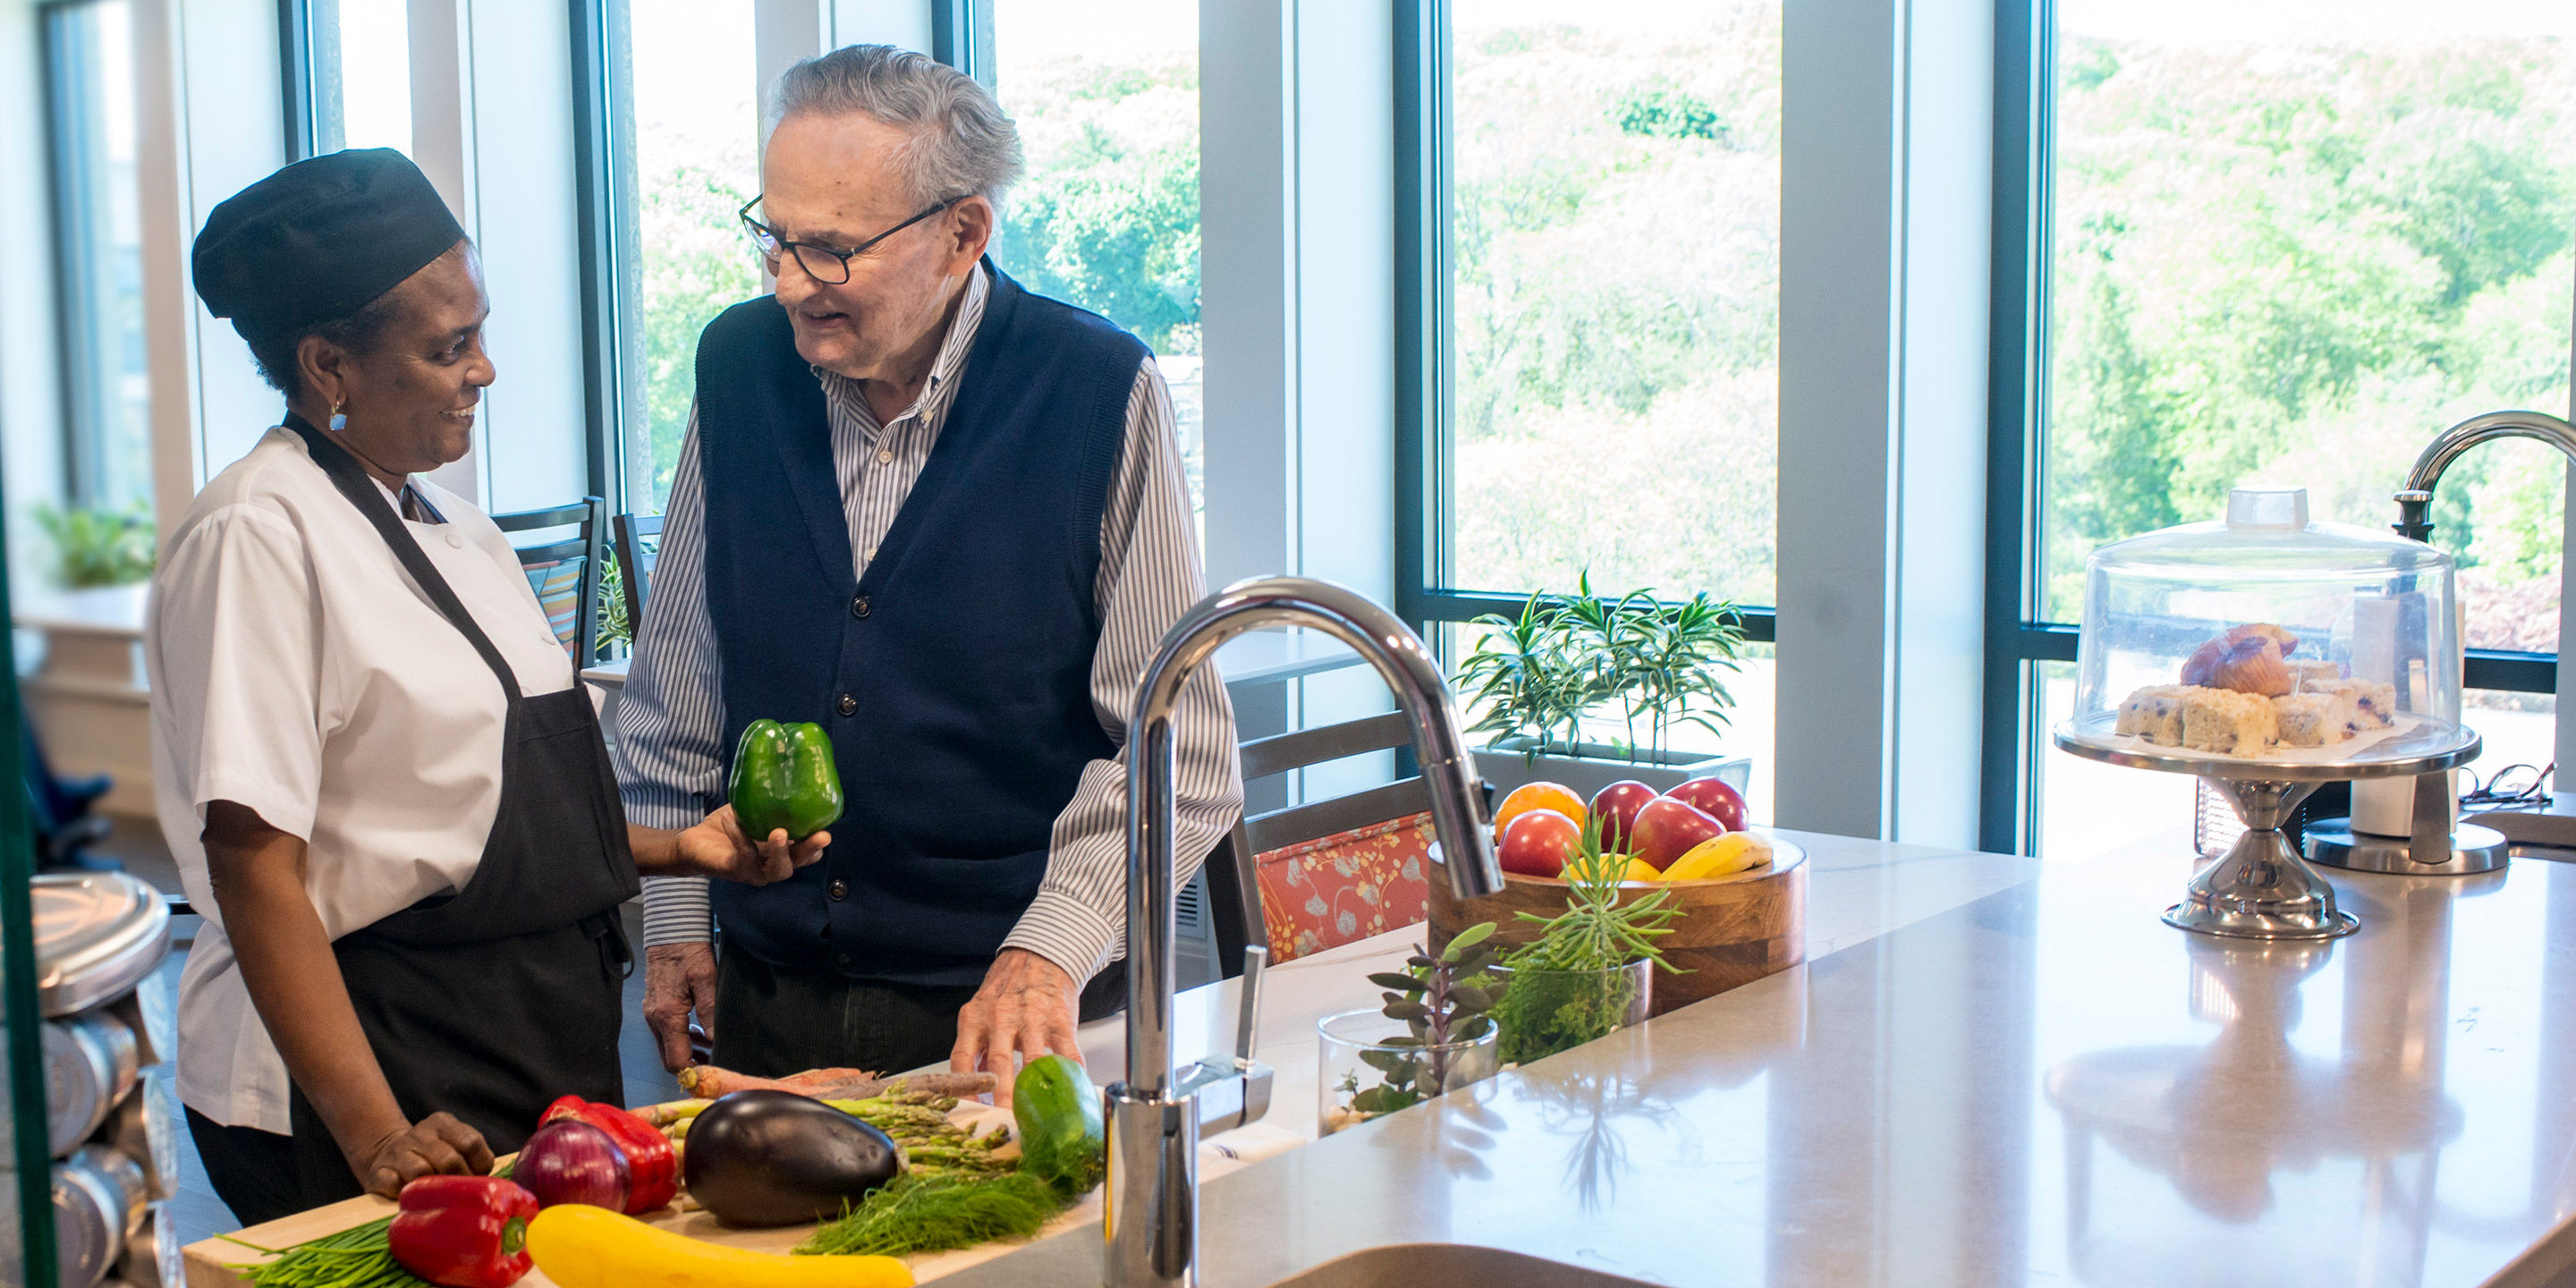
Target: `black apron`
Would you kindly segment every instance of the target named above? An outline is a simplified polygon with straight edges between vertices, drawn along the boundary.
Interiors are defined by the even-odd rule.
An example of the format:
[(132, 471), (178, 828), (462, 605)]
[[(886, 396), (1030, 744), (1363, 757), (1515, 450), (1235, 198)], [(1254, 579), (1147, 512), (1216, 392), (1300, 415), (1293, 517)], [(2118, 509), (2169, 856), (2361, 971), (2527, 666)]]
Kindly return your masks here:
[[(287, 419), (340, 491), (370, 520), (420, 589), (486, 661), (507, 695), (500, 801), (478, 868), (460, 891), (431, 897), (340, 938), (332, 947), (361, 1026), (404, 1114), (414, 1122), (442, 1110), (480, 1131), (496, 1155), (516, 1150), (537, 1125), (542, 1109), (563, 1094), (623, 1105), (618, 1043), (624, 979), (632, 964), (619, 906), (641, 892), (608, 754), (585, 686), (534, 697), (522, 696), (512, 672), (354, 456), (300, 418)], [(298, 1089), (289, 1105), (299, 1179), (312, 1205), (356, 1195), (363, 1189), (318, 1114)]]

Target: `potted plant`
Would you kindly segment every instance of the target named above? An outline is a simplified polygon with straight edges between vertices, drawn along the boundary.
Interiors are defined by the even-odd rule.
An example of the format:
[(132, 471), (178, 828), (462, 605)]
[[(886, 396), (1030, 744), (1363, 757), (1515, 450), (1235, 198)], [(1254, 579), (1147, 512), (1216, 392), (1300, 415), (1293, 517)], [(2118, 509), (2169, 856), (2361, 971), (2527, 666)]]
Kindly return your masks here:
[(1326, 1136), (1496, 1074), (1497, 1027), (1488, 1013), (1505, 992), (1493, 973), (1501, 946), (1490, 941), (1494, 923), (1482, 923), (1463, 930), (1437, 955), (1417, 946), (1404, 971), (1372, 973), (1369, 979), (1384, 990), (1382, 1009), (1345, 1012), (1319, 1020), (1319, 1132)]
[[(1663, 792), (1692, 778), (1716, 776), (1743, 791), (1750, 778), (1750, 758), (1674, 751), (1670, 741), (1684, 726), (1719, 732), (1733, 703), (1721, 673), (1740, 670), (1741, 621), (1733, 605), (1701, 593), (1682, 603), (1663, 603), (1642, 589), (1614, 598), (1594, 593), (1586, 571), (1573, 594), (1534, 591), (1515, 618), (1486, 614), (1475, 623), (1491, 628), (1458, 670), (1455, 682), (1484, 714), (1468, 731), (1495, 734), (1494, 742), (1475, 753), (1481, 775), (1501, 791), (1538, 779), (1562, 783), (1588, 798), (1612, 782), (1632, 778)], [(1582, 740), (1583, 720), (1604, 709), (1616, 709), (1624, 736), (1606, 743)]]
[(1499, 1034), (1499, 1057), (1505, 1065), (1528, 1064), (1646, 1020), (1652, 1005), (1652, 971), (1674, 971), (1655, 941), (1669, 934), (1683, 910), (1669, 903), (1670, 890), (1659, 890), (1623, 904), (1621, 882), (1627, 856), (1602, 853), (1600, 819), (1588, 820), (1577, 857), (1568, 864), (1566, 911), (1551, 918), (1520, 911), (1517, 919), (1539, 926), (1539, 936), (1504, 955), (1499, 969), (1507, 984), (1490, 1012)]

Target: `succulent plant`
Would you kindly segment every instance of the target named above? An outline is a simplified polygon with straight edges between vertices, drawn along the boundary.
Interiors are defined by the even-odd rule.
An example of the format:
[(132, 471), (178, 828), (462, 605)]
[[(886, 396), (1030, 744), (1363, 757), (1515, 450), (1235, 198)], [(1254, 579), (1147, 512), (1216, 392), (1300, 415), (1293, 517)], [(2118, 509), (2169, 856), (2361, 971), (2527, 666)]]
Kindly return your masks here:
[(1383, 1014), (1408, 1025), (1409, 1034), (1389, 1039), (1378, 1048), (1361, 1050), (1360, 1058), (1384, 1077), (1380, 1085), (1361, 1090), (1356, 1073), (1346, 1076), (1341, 1089), (1352, 1094), (1351, 1109), (1368, 1116), (1391, 1112), (1445, 1091), (1458, 1043), (1473, 1042), (1494, 1029), (1490, 1011), (1503, 995), (1503, 982), (1490, 972), (1500, 959), (1499, 949), (1491, 940), (1495, 925), (1489, 921), (1464, 929), (1436, 956), (1417, 945), (1403, 972), (1374, 972), (1367, 977), (1384, 990)]

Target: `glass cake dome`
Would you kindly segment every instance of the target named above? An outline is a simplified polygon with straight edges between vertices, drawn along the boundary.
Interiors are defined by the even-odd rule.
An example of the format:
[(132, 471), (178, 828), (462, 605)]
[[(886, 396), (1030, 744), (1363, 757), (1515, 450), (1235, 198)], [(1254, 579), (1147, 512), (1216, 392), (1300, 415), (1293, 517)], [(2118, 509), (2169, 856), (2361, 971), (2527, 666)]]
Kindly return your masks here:
[(2330, 763), (2404, 758), (2458, 741), (2462, 666), (2452, 557), (2434, 547), (2384, 531), (2310, 520), (2305, 489), (2253, 486), (2232, 491), (2225, 520), (2172, 527), (2100, 548), (2088, 560), (2076, 701), (2059, 740), (2165, 758)]

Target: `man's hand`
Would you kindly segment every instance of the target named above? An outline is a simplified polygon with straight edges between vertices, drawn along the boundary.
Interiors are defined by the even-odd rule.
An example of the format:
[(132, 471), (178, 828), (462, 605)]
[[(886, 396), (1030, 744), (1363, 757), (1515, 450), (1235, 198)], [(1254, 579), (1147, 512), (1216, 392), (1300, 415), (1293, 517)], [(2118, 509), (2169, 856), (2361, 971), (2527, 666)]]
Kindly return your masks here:
[(798, 869), (818, 861), (831, 840), (828, 832), (817, 832), (800, 842), (791, 842), (785, 829), (774, 829), (767, 838), (755, 840), (745, 834), (730, 803), (711, 813), (699, 824), (676, 833), (676, 866), (668, 875), (708, 876), (758, 886), (786, 879)]
[(1020, 948), (1001, 951), (975, 996), (958, 1013), (958, 1039), (951, 1055), (952, 1072), (990, 1071), (997, 1077), (996, 1103), (1008, 1105), (1015, 1074), (1014, 1052), (1031, 1059), (1055, 1052), (1078, 1062), (1082, 1060), (1075, 1034), (1079, 989), (1068, 973), (1042, 956)]
[(716, 984), (717, 970), (711, 943), (687, 942), (648, 947), (646, 953), (647, 987), (641, 1011), (655, 1038), (666, 1070), (675, 1073), (693, 1063), (689, 1023), (693, 1011), (703, 1032), (711, 1042), (715, 1033)]
[(481, 1175), (490, 1173), (495, 1157), (478, 1131), (447, 1113), (440, 1111), (401, 1131), (388, 1133), (351, 1159), (352, 1171), (361, 1178), (367, 1192), (388, 1199), (397, 1199), (403, 1186), (415, 1179), (432, 1174)]

